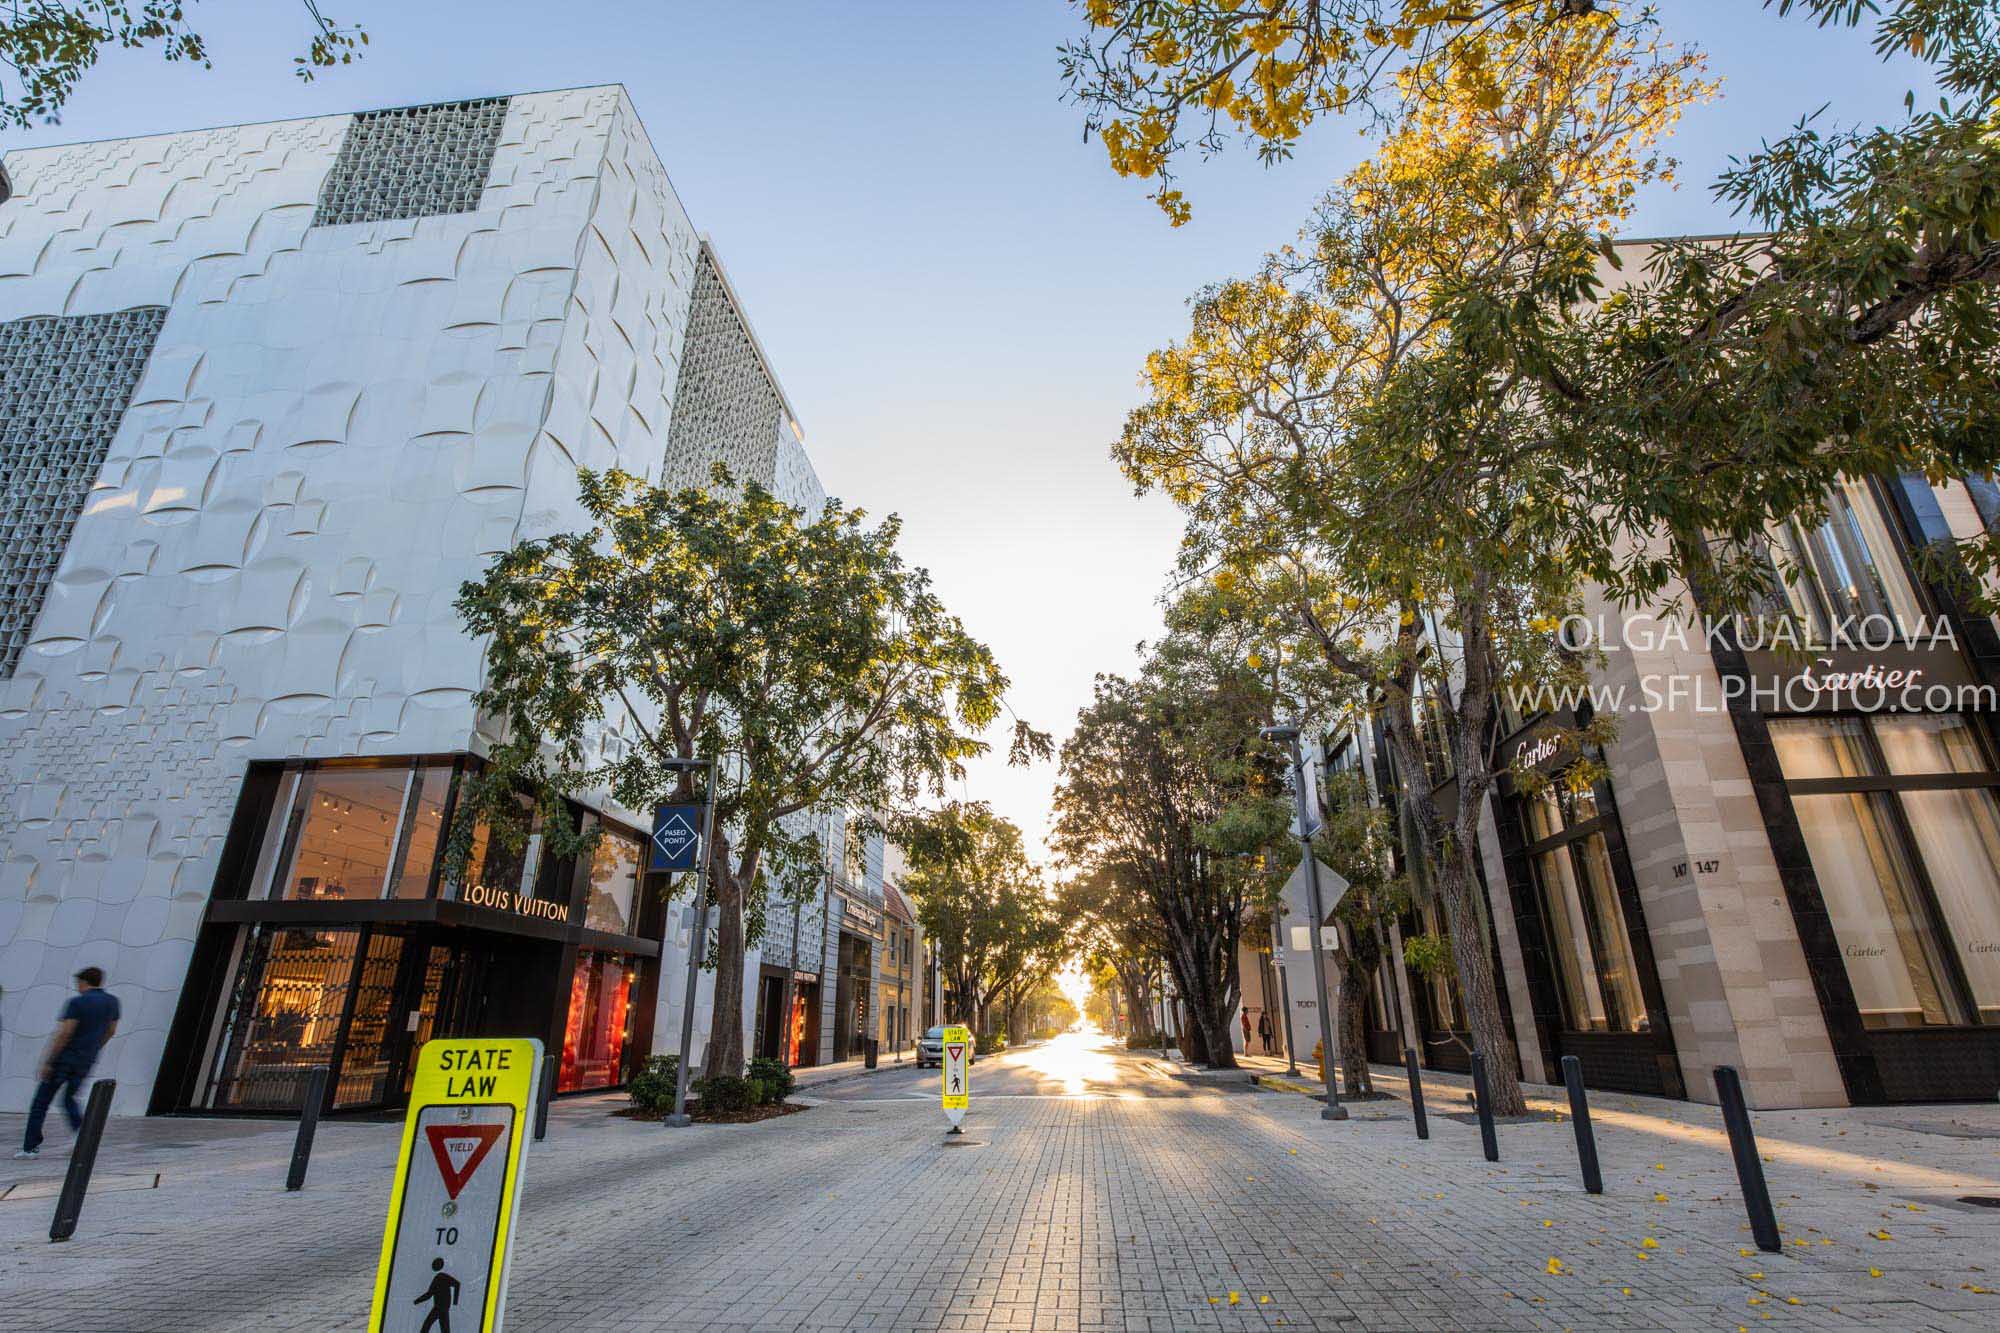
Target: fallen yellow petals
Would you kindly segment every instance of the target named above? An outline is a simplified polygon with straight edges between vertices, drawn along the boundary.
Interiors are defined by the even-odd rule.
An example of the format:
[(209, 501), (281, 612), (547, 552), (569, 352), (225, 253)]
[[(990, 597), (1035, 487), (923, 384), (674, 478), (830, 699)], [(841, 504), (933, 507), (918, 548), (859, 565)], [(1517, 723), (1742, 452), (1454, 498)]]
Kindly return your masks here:
[(1656, 1193), (1653, 1200), (1657, 1203), (1665, 1203), (1669, 1201), (1668, 1196), (1664, 1193)]
[(1891, 1234), (1885, 1230), (1879, 1230), (1870, 1233), (1875, 1239), (1886, 1241), (1892, 1239)]
[(1553, 1221), (1549, 1219), (1544, 1219), (1541, 1224), (1545, 1228), (1549, 1228), (1554, 1225)]
[(1269, 1304), (1271, 1299), (1268, 1294), (1258, 1296), (1258, 1304)]
[(1739, 1255), (1745, 1257), (1750, 1257), (1757, 1252), (1751, 1248), (1739, 1248)]
[(1871, 1278), (1879, 1278), (1883, 1276), (1882, 1270), (1876, 1267), (1870, 1267), (1868, 1273)]
[(1234, 1306), (1240, 1303), (1240, 1293), (1236, 1291), (1230, 1291), (1227, 1295), (1227, 1301), (1229, 1305)]
[(1762, 1271), (1753, 1271), (1746, 1276), (1752, 1280), (1762, 1280), (1765, 1275)]
[(1551, 1275), (1562, 1275), (1564, 1271), (1563, 1261), (1556, 1257), (1552, 1257), (1547, 1261), (1546, 1272)]
[(1645, 1249), (1658, 1249), (1658, 1243), (1656, 1239), (1650, 1236), (1642, 1239), (1640, 1243), (1641, 1247)]
[(1786, 1304), (1794, 1306), (1801, 1305), (1802, 1301), (1795, 1296), (1786, 1298)]
[(1628, 1287), (1621, 1288), (1621, 1294), (1630, 1297), (1633, 1293), (1632, 1288)]

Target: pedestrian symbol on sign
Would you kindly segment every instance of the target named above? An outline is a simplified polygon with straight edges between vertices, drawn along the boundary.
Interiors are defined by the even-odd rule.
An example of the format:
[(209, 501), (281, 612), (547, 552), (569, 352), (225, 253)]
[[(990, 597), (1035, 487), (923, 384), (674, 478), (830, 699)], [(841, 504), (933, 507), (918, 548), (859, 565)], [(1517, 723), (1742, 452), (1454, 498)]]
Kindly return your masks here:
[(434, 1326), (442, 1333), (451, 1333), (449, 1310), (458, 1303), (461, 1283), (444, 1270), (444, 1259), (438, 1258), (432, 1261), (433, 1276), (427, 1289), (413, 1301), (412, 1305), (421, 1305), (427, 1300), (432, 1302), (432, 1309), (426, 1314), (419, 1333), (428, 1333)]

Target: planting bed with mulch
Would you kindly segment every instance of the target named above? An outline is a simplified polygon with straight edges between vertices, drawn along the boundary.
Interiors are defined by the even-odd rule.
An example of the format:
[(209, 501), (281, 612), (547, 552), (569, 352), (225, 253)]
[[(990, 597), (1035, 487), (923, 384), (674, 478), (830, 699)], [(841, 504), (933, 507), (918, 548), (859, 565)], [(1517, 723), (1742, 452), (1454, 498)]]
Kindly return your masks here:
[[(716, 1114), (705, 1114), (698, 1100), (689, 1103), (689, 1113), (694, 1123), (751, 1124), (809, 1110), (809, 1106), (789, 1102), (760, 1105), (742, 1110)], [(650, 1122), (657, 1122), (665, 1117), (666, 1112), (645, 1110), (637, 1107), (628, 1106), (612, 1112), (617, 1116)]]

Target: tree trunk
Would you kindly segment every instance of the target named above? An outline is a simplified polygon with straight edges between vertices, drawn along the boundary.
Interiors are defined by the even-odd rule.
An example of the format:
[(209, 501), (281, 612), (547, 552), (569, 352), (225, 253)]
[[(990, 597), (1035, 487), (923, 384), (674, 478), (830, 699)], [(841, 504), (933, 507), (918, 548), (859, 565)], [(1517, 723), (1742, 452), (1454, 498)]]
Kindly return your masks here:
[(1453, 956), (1474, 1048), (1485, 1056), (1493, 1114), (1505, 1116), (1526, 1114), (1526, 1104), (1520, 1085), (1517, 1052), (1502, 1015), (1484, 922), (1477, 899), (1477, 882), (1470, 849), (1459, 839), (1440, 872), (1440, 897), (1445, 901)]
[[(1485, 800), (1485, 788), (1468, 784), (1466, 771), (1460, 771), (1461, 817), (1448, 834), (1429, 783), (1421, 744), (1416, 740), (1406, 692), (1402, 703), (1385, 711), (1386, 728), (1394, 751), (1402, 789), (1423, 846), (1411, 849), (1411, 855), (1423, 857), (1436, 869), (1438, 899), (1443, 909), (1457, 976), (1474, 1048), (1485, 1056), (1495, 1115), (1526, 1114), (1514, 1044), (1502, 1018), (1482, 911), (1473, 856), (1480, 804)], [(1458, 836), (1460, 823), (1468, 836)]]
[(1343, 1090), (1345, 1095), (1353, 1096), (1369, 1090), (1365, 1030), (1365, 988), (1367, 984), (1367, 970), (1350, 962), (1343, 970), (1338, 1005), (1340, 1064), (1343, 1074)]
[[(716, 876), (717, 965), (715, 974), (710, 1035), (703, 1066), (705, 1076), (729, 1075), (740, 1076), (745, 1068), (742, 1013), (745, 952), (742, 886), (736, 875), (725, 870)], [(706, 941), (694, 938), (690, 945), (690, 964), (698, 966)]]

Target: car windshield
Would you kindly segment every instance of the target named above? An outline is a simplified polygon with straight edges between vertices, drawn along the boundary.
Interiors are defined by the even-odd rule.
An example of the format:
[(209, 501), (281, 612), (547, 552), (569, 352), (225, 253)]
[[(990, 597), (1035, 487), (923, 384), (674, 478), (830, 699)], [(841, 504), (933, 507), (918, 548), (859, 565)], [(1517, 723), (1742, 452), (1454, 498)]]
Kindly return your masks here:
[(943, 1030), (941, 1026), (933, 1026), (926, 1031), (925, 1036), (928, 1039), (941, 1040)]

